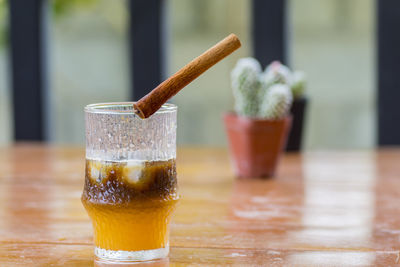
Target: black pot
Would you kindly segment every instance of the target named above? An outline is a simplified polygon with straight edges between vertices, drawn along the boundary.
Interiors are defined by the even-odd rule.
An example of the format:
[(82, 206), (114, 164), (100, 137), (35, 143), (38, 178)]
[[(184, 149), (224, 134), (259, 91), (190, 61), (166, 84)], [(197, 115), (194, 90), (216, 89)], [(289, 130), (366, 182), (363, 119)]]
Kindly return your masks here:
[(288, 142), (286, 147), (286, 151), (292, 151), (290, 152), (300, 151), (302, 146), (303, 126), (305, 122), (305, 114), (306, 108), (308, 101), (308, 99), (304, 97), (301, 98), (297, 99), (296, 98), (293, 102), (290, 112), (291, 112), (293, 121), (292, 122), (292, 127), (289, 135)]

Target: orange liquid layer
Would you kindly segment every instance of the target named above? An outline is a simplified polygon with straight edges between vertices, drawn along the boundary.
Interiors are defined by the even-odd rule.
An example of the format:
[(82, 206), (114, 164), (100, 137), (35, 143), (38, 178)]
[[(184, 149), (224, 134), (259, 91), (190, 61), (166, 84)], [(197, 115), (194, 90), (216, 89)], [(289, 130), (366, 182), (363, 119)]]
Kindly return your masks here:
[(134, 205), (119, 205), (95, 204), (83, 201), (85, 207), (92, 220), (94, 231), (94, 242), (97, 247), (110, 250), (116, 250), (133, 251), (163, 248), (168, 244), (169, 232), (169, 224), (171, 219), (171, 215), (175, 207), (177, 200), (171, 200), (155, 203), (137, 203)]
[(86, 164), (85, 185), (82, 197), (82, 202), (92, 221), (94, 232), (95, 245), (100, 248), (110, 250), (137, 251), (163, 248), (167, 246), (169, 234), (169, 225), (172, 213), (178, 199), (175, 160), (161, 161), (148, 161), (139, 163), (125, 162), (101, 162), (87, 159)]

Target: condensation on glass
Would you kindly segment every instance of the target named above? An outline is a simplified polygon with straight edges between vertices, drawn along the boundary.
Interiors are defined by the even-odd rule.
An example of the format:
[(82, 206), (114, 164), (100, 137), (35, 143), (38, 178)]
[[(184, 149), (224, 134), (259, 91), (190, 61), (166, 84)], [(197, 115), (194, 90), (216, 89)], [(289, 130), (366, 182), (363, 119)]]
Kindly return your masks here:
[(133, 113), (133, 104), (128, 102), (123, 103), (87, 105), (86, 110), (86, 158), (96, 160), (96, 159), (113, 161), (140, 160), (167, 160), (176, 158), (176, 106), (170, 104), (166, 104), (152, 116), (147, 119), (141, 119)]

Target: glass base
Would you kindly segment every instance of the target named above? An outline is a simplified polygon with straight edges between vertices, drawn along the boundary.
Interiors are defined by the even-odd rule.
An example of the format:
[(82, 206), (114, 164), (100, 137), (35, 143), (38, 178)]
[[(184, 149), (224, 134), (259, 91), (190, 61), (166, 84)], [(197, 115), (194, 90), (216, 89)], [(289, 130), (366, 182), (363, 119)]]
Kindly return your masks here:
[(118, 262), (120, 263), (123, 262), (148, 261), (156, 259), (159, 259), (167, 257), (169, 253), (169, 247), (168, 245), (164, 248), (155, 249), (151, 250), (131, 251), (123, 251), (121, 250), (117, 251), (104, 249), (95, 247), (95, 254), (99, 259), (104, 260)]

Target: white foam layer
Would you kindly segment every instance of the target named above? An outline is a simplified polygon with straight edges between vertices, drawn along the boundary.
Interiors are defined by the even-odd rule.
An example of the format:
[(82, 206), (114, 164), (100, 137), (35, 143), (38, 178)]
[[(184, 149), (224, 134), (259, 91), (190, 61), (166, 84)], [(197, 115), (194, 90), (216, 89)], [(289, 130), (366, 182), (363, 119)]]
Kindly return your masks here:
[(174, 149), (171, 148), (166, 151), (162, 149), (156, 150), (156, 151), (148, 149), (144, 149), (132, 151), (121, 152), (117, 149), (108, 149), (106, 152), (101, 150), (92, 150), (86, 149), (86, 158), (96, 160), (102, 160), (118, 162), (124, 162), (132, 160), (157, 161), (162, 161), (171, 159), (176, 157), (176, 148)]
[(163, 161), (167, 161), (172, 160), (177, 158), (175, 157), (158, 158), (144, 159), (128, 159), (110, 160), (97, 157), (92, 157), (86, 156), (86, 160), (89, 160), (102, 163), (125, 163), (133, 165), (138, 164), (144, 163), (144, 162)]

